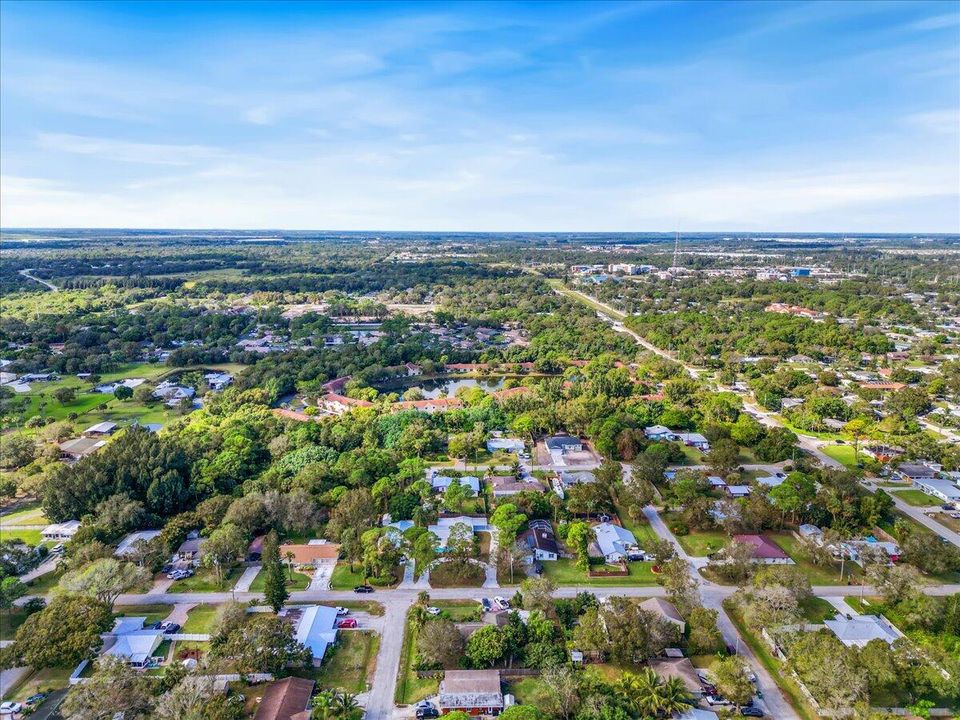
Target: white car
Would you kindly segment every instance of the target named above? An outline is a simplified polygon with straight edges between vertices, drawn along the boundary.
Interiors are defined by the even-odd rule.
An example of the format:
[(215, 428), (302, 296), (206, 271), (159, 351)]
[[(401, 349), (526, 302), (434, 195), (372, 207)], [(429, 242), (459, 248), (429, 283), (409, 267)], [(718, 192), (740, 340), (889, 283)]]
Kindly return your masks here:
[(19, 703), (11, 701), (0, 703), (0, 716), (9, 716), (22, 712), (22, 705)]
[(438, 616), (441, 612), (440, 608), (433, 606), (429, 606), (425, 609), (427, 613), (434, 616)]
[(510, 609), (510, 603), (504, 598), (500, 596), (494, 596), (494, 602), (496, 606), (503, 610)]
[(350, 611), (347, 607), (337, 606), (335, 608), (337, 616), (344, 616), (348, 615)]

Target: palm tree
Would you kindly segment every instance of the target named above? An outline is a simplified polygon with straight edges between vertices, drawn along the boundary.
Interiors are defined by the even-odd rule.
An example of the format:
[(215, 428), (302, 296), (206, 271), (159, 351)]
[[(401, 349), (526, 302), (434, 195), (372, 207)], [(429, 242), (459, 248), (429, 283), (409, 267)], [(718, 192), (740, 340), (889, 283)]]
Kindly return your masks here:
[(677, 711), (677, 713), (685, 711), (693, 702), (681, 679), (675, 677), (668, 680), (659, 687), (659, 712), (668, 717)]
[(684, 710), (693, 703), (680, 678), (671, 678), (665, 682), (656, 672), (649, 668), (644, 668), (639, 674), (625, 673), (618, 682), (617, 689), (626, 696), (632, 706), (641, 717), (664, 717)]
[(288, 566), (289, 581), (292, 583), (293, 581), (293, 561), (296, 557), (294, 552), (288, 550), (285, 554), (285, 559), (287, 560)]
[(337, 692), (334, 702), (334, 709), (338, 716), (343, 717), (348, 717), (359, 708), (359, 704), (354, 694), (343, 692)]

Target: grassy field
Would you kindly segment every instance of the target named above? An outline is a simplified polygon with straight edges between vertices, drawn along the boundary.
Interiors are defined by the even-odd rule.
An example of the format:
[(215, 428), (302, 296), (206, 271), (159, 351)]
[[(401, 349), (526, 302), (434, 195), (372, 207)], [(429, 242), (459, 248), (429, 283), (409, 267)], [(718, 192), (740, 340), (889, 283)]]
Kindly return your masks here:
[(808, 578), (813, 585), (836, 585), (845, 584), (848, 579), (857, 580), (862, 577), (862, 569), (854, 563), (848, 562), (844, 564), (844, 578), (840, 579), (840, 563), (833, 563), (823, 566), (817, 566), (804, 559), (798, 548), (800, 542), (790, 533), (781, 532), (765, 534), (795, 561), (796, 565)]
[(372, 616), (383, 616), (385, 611), (382, 604), (376, 601), (358, 600), (339, 600), (337, 601), (318, 601), (317, 604), (332, 607), (342, 606), (354, 611), (365, 612)]
[[(729, 543), (729, 538), (725, 532), (717, 530), (718, 531), (692, 531), (686, 535), (677, 535), (677, 540), (688, 554), (695, 557), (704, 557), (720, 549)], [(665, 517), (664, 520), (669, 524), (670, 520)]]
[(431, 600), (429, 604), (439, 608), (454, 622), (465, 622), (478, 620), (482, 614), (481, 606), (478, 602), (471, 600)]
[(812, 623), (820, 623), (827, 619), (831, 619), (836, 615), (837, 611), (830, 603), (822, 598), (816, 597), (811, 597), (801, 601), (800, 606), (804, 619)]
[(71, 674), (74, 668), (56, 667), (33, 671), (22, 682), (11, 687), (4, 687), (2, 698), (6, 700), (12, 700), (20, 702), (31, 696), (40, 692), (46, 692), (66, 688)]
[(623, 585), (658, 585), (657, 579), (651, 569), (652, 563), (628, 562), (629, 576), (591, 577), (577, 567), (572, 559), (560, 559), (556, 561), (543, 562), (544, 575), (552, 580), (558, 585), (592, 586), (597, 587)]
[(431, 567), (429, 580), (431, 588), (466, 587), (481, 587), (485, 579), (485, 569), (479, 565), (472, 564), (461, 572), (453, 572), (454, 563), (445, 562), (435, 564)]
[(14, 607), (9, 609), (0, 610), (0, 641), (12, 640), (17, 628), (25, 621), (28, 616), (26, 612), (18, 608)]
[[(290, 575), (289, 571), (285, 570), (285, 575), (287, 579), (286, 587), (290, 590), (306, 590), (310, 583), (311, 577), (305, 574), (294, 571), (292, 582), (290, 579)], [(250, 587), (250, 592), (264, 592), (266, 580), (266, 573), (262, 571), (257, 574)]]
[(152, 624), (166, 619), (172, 611), (173, 606), (169, 604), (157, 604), (153, 604), (130, 606), (122, 606), (123, 611), (115, 613), (115, 617), (145, 617), (145, 625)]
[(418, 678), (413, 668), (416, 661), (418, 629), (413, 625), (408, 614), (405, 625), (403, 642), (395, 692), (395, 703), (402, 705), (412, 704), (437, 692), (439, 684), (438, 678)]
[(0, 539), (5, 540), (20, 540), (29, 545), (34, 546), (41, 544), (42, 540), (41, 533), (42, 528), (28, 529), (9, 529), (5, 527), (0, 527)]
[(242, 573), (243, 568), (237, 567), (232, 569), (229, 573), (225, 574), (222, 582), (218, 583), (214, 569), (199, 568), (195, 575), (185, 579), (176, 581), (171, 585), (167, 592), (179, 593), (194, 592), (209, 592), (228, 591), (234, 586)]
[(42, 575), (27, 583), (28, 590), (28, 594), (35, 595), (46, 595), (51, 589), (57, 585), (62, 575), (62, 572), (52, 571)]
[(855, 448), (851, 445), (826, 445), (821, 447), (822, 452), (833, 459), (841, 463), (846, 467), (851, 469), (857, 467), (855, 455)]
[(330, 586), (332, 590), (349, 590), (359, 585), (363, 585), (366, 579), (363, 572), (353, 572), (350, 568), (349, 563), (338, 563), (333, 572), (331, 578)]
[(541, 679), (536, 677), (525, 677), (525, 678), (513, 680), (509, 683), (509, 692), (514, 695), (518, 704), (529, 705), (539, 708), (549, 708), (554, 706), (553, 698)]
[(0, 528), (9, 525), (30, 525), (45, 526), (49, 524), (49, 520), (45, 516), (39, 501), (27, 504), (14, 512), (0, 516)]
[(187, 633), (209, 634), (217, 609), (215, 605), (202, 604), (193, 608), (188, 611), (187, 619), (182, 628), (182, 632)]
[(902, 490), (891, 491), (892, 494), (902, 499), (911, 505), (921, 507), (936, 506), (940, 505), (942, 501), (929, 495), (918, 489), (906, 489)]
[(372, 678), (379, 647), (379, 636), (372, 631), (352, 630), (338, 631), (336, 646), (328, 650), (328, 654), (317, 674), (316, 679), (319, 686), (324, 689), (339, 689), (346, 692), (361, 693), (369, 689), (368, 679)]

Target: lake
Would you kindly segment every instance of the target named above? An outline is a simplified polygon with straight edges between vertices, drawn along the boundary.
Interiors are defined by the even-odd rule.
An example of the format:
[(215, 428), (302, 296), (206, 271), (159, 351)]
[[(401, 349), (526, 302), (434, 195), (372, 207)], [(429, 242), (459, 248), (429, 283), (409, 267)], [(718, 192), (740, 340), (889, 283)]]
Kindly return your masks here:
[(495, 378), (442, 378), (422, 380), (411, 378), (406, 382), (389, 384), (376, 388), (381, 392), (395, 392), (401, 395), (408, 389), (414, 387), (419, 388), (426, 399), (431, 399), (451, 397), (455, 397), (458, 390), (462, 387), (470, 388), (479, 387), (489, 393), (503, 388), (505, 381), (505, 377)]

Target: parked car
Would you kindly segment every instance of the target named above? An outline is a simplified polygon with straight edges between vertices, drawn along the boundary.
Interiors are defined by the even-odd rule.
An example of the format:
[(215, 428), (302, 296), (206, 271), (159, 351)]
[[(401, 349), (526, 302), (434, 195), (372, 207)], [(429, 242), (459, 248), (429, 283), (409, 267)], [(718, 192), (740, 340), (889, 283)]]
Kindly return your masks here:
[(179, 632), (181, 628), (180, 624), (173, 622), (166, 622), (161, 625), (161, 628), (165, 634), (173, 634)]
[(491, 602), (489, 598), (481, 598), (480, 603), (484, 611), (489, 612), (492, 608)]
[(337, 621), (336, 626), (339, 628), (357, 628), (358, 624), (356, 618), (344, 618)]
[(510, 603), (504, 598), (500, 596), (496, 596), (494, 599), (494, 605), (500, 609), (505, 610), (510, 609)]
[(423, 720), (429, 718), (438, 718), (439, 714), (438, 710), (431, 706), (429, 707), (420, 707), (415, 710), (415, 717), (419, 720)]
[(761, 718), (765, 716), (762, 710), (756, 707), (750, 707), (744, 707), (740, 709), (740, 715), (746, 717), (757, 717)]
[(65, 550), (65, 546), (61, 543), (59, 543), (52, 548), (51, 547), (50, 553), (57, 554), (62, 554)]
[(348, 608), (340, 606), (336, 606), (335, 610), (338, 616), (343, 616), (348, 615), (350, 611)]
[(374, 587), (367, 585), (362, 585), (354, 587), (354, 592), (361, 594), (368, 594), (374, 592)]
[(25, 700), (25, 704), (29, 706), (37, 705), (41, 703), (46, 699), (48, 693), (39, 693), (29, 697)]
[(4, 715), (9, 716), (22, 712), (22, 706), (19, 702), (7, 701), (0, 704), (0, 715)]
[(441, 609), (437, 607), (433, 606), (429, 606), (425, 609), (427, 613), (433, 616), (437, 616), (441, 614)]
[(732, 704), (729, 700), (719, 695), (705, 695), (705, 698), (708, 704), (712, 706), (726, 706)]

